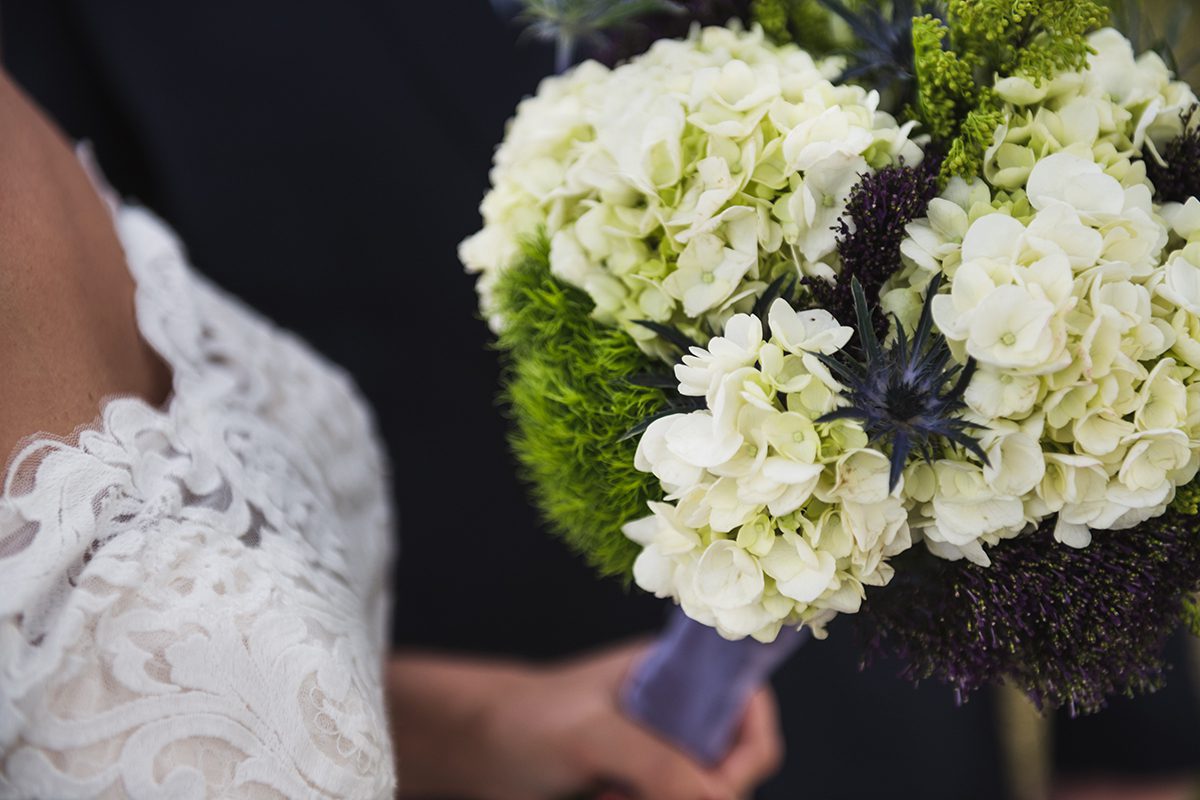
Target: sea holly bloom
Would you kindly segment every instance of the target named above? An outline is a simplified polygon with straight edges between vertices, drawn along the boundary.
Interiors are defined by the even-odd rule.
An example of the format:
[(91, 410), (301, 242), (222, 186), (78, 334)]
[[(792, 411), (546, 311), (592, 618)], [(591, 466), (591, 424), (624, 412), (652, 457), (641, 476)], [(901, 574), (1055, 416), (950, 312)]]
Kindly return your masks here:
[[(692, 347), (675, 369), (681, 395), (704, 398), (705, 409), (656, 419), (644, 430), (635, 465), (659, 478), (671, 501), (651, 508), (655, 516), (631, 523), (626, 533), (650, 552), (634, 577), (651, 591), (675, 597), (690, 614), (715, 626), (723, 635), (772, 638), (783, 624), (823, 625), (836, 614), (856, 611), (863, 598), (863, 584), (884, 585), (893, 574), (886, 560), (911, 546), (907, 506), (888, 489), (889, 461), (885, 455), (869, 449), (862, 428), (849, 421), (817, 422), (817, 417), (835, 405), (840, 386), (822, 360), (837, 353), (853, 337), (853, 331), (822, 310), (799, 311), (778, 299), (766, 310), (767, 324), (752, 315), (736, 315), (727, 320), (723, 336), (713, 338), (706, 348)], [(698, 560), (693, 547), (678, 547), (680, 525), (707, 543)]]
[(909, 454), (919, 453), (931, 461), (939, 449), (958, 446), (986, 460), (977, 440), (967, 433), (976, 426), (960, 417), (965, 407), (962, 398), (976, 366), (970, 359), (964, 365), (952, 364), (952, 354), (944, 338), (933, 331), (933, 309), (941, 279), (939, 275), (928, 285), (926, 301), (911, 342), (903, 328), (898, 328), (895, 342), (885, 350), (879, 343), (862, 286), (855, 280), (851, 280), (863, 356), (861, 362), (816, 355), (844, 384), (843, 405), (821, 417), (818, 421), (857, 420), (872, 441), (887, 445), (890, 450), (889, 491), (899, 486)]

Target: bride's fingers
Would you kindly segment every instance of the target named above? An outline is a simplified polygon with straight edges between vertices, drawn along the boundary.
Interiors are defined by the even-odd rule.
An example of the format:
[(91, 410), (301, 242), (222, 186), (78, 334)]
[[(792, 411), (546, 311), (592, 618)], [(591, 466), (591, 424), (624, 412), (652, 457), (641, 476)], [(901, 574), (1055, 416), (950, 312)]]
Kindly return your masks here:
[(590, 740), (585, 749), (589, 758), (588, 772), (610, 784), (620, 787), (619, 795), (631, 795), (639, 800), (733, 800), (735, 795), (724, 779), (705, 770), (678, 750), (639, 726), (614, 713), (605, 719), (596, 720), (589, 731)]
[(782, 764), (784, 750), (774, 695), (769, 688), (763, 688), (752, 697), (733, 748), (719, 768), (718, 774), (740, 794), (748, 794), (778, 770)]

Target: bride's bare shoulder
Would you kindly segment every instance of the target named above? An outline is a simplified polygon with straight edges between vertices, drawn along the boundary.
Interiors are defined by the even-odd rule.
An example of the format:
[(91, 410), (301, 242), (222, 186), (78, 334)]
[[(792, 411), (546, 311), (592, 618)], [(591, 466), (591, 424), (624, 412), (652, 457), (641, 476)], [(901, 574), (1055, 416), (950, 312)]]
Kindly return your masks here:
[(41, 432), (65, 435), (95, 419), (101, 398), (116, 394), (135, 394), (158, 403), (168, 389), (166, 370), (138, 335), (133, 306), (134, 286), (108, 212), (66, 140), (5, 75), (0, 72), (0, 373), (3, 377), (4, 397), (0, 405), (0, 472), (6, 456), (23, 437)]

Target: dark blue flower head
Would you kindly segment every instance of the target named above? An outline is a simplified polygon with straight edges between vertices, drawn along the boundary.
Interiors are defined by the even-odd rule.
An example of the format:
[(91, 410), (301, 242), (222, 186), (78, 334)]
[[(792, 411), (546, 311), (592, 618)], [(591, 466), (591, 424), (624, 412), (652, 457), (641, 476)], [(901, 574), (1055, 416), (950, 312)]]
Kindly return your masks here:
[(914, 0), (897, 0), (888, 6), (880, 3), (861, 3), (853, 9), (840, 0), (820, 0), (821, 4), (846, 22), (857, 41), (848, 54), (848, 65), (840, 81), (856, 80), (878, 89), (886, 95), (887, 105), (896, 109), (904, 108), (915, 99), (915, 77), (913, 31), (913, 18), (927, 15), (942, 16), (938, 3), (919, 3)]
[(851, 282), (862, 358), (856, 362), (844, 356), (818, 356), (845, 387), (842, 397), (846, 404), (817, 420), (821, 423), (847, 418), (859, 421), (872, 442), (890, 449), (891, 468), (890, 488), (895, 490), (910, 454), (917, 453), (931, 461), (946, 444), (961, 446), (986, 463), (987, 459), (977, 440), (968, 433), (978, 427), (960, 417), (966, 407), (963, 397), (977, 366), (972, 358), (965, 366), (953, 362), (946, 340), (932, 326), (932, 299), (937, 295), (941, 274), (931, 280), (920, 319), (911, 341), (897, 319), (894, 343), (886, 348), (880, 344), (865, 293), (857, 278)]

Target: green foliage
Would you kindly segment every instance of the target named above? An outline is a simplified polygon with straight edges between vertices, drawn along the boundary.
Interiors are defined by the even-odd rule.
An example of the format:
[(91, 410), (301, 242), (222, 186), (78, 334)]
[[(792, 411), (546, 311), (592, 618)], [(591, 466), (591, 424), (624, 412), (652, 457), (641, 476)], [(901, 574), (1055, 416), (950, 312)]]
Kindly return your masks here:
[[(1171, 507), (1173, 513), (1189, 517), (1194, 517), (1200, 514), (1200, 481), (1195, 481), (1178, 489)], [(1200, 637), (1200, 596), (1193, 595), (1186, 598), (1184, 602), (1184, 611), (1183, 615), (1185, 624), (1193, 634)]]
[(754, 0), (751, 4), (751, 21), (761, 24), (767, 37), (778, 44), (795, 43), (811, 53), (818, 55), (830, 52), (837, 44), (830, 15), (818, 0)]
[(667, 407), (663, 390), (632, 385), (625, 377), (663, 367), (644, 354), (624, 331), (600, 324), (591, 318), (592, 302), (584, 293), (561, 283), (550, 274), (547, 241), (530, 242), (523, 260), (503, 273), (497, 285), (497, 296), (505, 325), (498, 344), (505, 353), (505, 397), (514, 423), (510, 441), (539, 508), (554, 530), (605, 575), (629, 576), (639, 547), (624, 536), (621, 525), (648, 513), (646, 501), (662, 498), (656, 478), (634, 469), (635, 441), (621, 438), (641, 421)]
[(1200, 514), (1200, 481), (1193, 481), (1185, 486), (1179, 487), (1171, 507), (1174, 512), (1184, 515), (1193, 516)]
[(913, 31), (918, 97), (913, 113), (948, 154), (943, 167), (943, 177), (978, 175), (984, 153), (1001, 121), (999, 101), (987, 89), (996, 78), (1019, 76), (1038, 84), (1063, 71), (1084, 69), (1090, 51), (1086, 36), (1107, 21), (1108, 9), (1094, 0), (949, 0), (947, 23), (928, 15), (915, 21)]
[(1193, 595), (1185, 598), (1183, 616), (1185, 627), (1195, 636), (1200, 637), (1200, 596)]
[(975, 80), (975, 63), (970, 50), (961, 54), (947, 50), (944, 46), (950, 32), (945, 24), (930, 14), (913, 20), (914, 67), (918, 86), (918, 98), (914, 114), (923, 124), (926, 130), (936, 141), (949, 142), (957, 136), (963, 121), (979, 103)]
[(991, 94), (987, 92), (989, 99), (982, 102), (980, 108), (972, 110), (960, 126), (959, 135), (954, 140), (943, 164), (942, 171), (943, 178), (955, 175), (970, 176), (982, 175), (984, 155), (993, 142), (995, 131), (1003, 122), (1003, 114), (998, 108), (989, 107)]
[(1085, 68), (1090, 51), (1086, 35), (1106, 23), (1109, 11), (1101, 4), (1092, 0), (948, 0), (955, 48), (970, 50), (987, 66), (1004, 76), (1019, 75), (1039, 82), (1063, 71), (1076, 71)]

